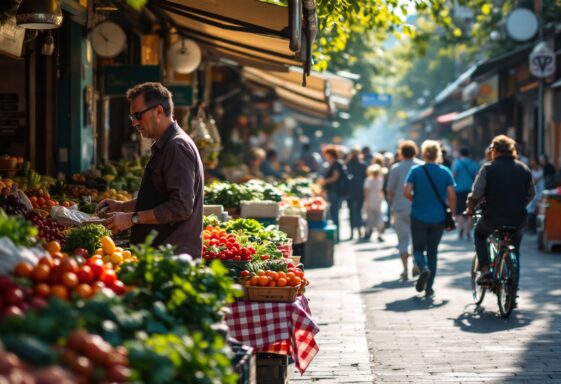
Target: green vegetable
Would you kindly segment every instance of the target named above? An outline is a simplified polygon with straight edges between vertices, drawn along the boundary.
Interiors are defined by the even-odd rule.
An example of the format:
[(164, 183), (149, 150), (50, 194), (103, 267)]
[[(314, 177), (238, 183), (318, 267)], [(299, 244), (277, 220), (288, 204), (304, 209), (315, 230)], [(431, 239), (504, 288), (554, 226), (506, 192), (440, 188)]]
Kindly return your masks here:
[(28, 247), (34, 245), (36, 242), (36, 237), (38, 233), (38, 229), (28, 221), (21, 217), (14, 217), (6, 215), (4, 211), (0, 208), (0, 237), (8, 237), (15, 245)]
[(104, 236), (110, 236), (111, 232), (102, 225), (98, 224), (89, 224), (84, 226), (71, 229), (67, 237), (64, 247), (64, 251), (68, 252), (72, 252), (77, 248), (84, 248), (88, 250), (89, 255), (93, 255), (96, 249), (101, 247), (100, 239)]
[(7, 350), (15, 354), (22, 359), (34, 366), (42, 366), (51, 365), (56, 362), (56, 354), (47, 344), (33, 337), (20, 335), (19, 336), (11, 335), (2, 336), (2, 341)]

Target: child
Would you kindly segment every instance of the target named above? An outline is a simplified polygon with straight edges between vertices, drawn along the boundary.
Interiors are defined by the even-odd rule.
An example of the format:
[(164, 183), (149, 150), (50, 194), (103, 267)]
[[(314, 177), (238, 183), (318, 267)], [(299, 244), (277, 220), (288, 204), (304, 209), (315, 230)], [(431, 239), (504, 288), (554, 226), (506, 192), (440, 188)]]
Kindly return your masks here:
[(382, 201), (384, 200), (383, 189), (383, 185), (384, 181), (383, 176), (383, 170), (385, 169), (378, 164), (372, 164), (367, 169), (367, 177), (364, 183), (364, 209), (366, 213), (366, 231), (365, 238), (369, 239), (374, 229), (376, 229), (378, 233), (377, 241), (385, 241), (382, 237), (384, 226), (382, 210)]

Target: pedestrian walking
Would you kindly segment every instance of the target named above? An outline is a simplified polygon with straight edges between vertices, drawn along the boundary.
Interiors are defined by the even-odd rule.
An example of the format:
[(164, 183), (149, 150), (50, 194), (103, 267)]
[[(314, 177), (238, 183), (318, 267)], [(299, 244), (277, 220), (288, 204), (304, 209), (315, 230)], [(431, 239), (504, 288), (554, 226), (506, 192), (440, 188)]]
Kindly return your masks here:
[[(387, 188), (387, 196), (389, 200), (393, 219), (393, 224), (398, 240), (397, 246), (403, 266), (402, 279), (408, 279), (408, 260), (410, 255), (409, 248), (411, 233), (410, 215), (411, 213), (411, 201), (405, 198), (403, 193), (406, 177), (413, 166), (422, 164), (422, 161), (416, 159), (418, 152), (418, 148), (414, 141), (406, 140), (400, 143), (398, 149), (398, 156), (401, 160), (392, 166), (389, 173)], [(418, 275), (418, 268), (414, 265), (412, 273), (413, 276)]]
[(378, 164), (372, 164), (367, 169), (367, 177), (364, 181), (364, 208), (366, 215), (366, 223), (365, 238), (369, 240), (375, 228), (377, 231), (377, 237), (378, 241), (383, 241), (384, 224), (382, 208), (382, 203), (384, 199), (383, 188), (383, 168)]
[(106, 208), (109, 217), (102, 223), (114, 232), (119, 232), (131, 228), (131, 244), (143, 243), (152, 231), (156, 231), (157, 235), (152, 242), (153, 247), (169, 243), (175, 247), (175, 253), (187, 253), (196, 258), (201, 258), (202, 249), (203, 205), (203, 166), (196, 145), (174, 119), (172, 95), (168, 89), (159, 83), (144, 83), (127, 90), (127, 98), (130, 103), (130, 119), (132, 124), (144, 138), (152, 139), (151, 155), (143, 175), (137, 198), (126, 202), (104, 199), (96, 206), (96, 214)]
[(334, 145), (328, 145), (323, 150), (323, 156), (326, 160), (324, 176), (317, 181), (322, 186), (327, 196), (327, 199), (330, 205), (329, 209), (330, 217), (337, 228), (337, 239), (339, 239), (339, 212), (341, 207), (342, 199), (340, 192), (340, 180), (344, 172), (344, 165), (340, 159), (339, 161), (339, 153)]
[(537, 216), (538, 204), (545, 186), (544, 177), (544, 171), (537, 158), (532, 158), (530, 161), (530, 169), (532, 177), (533, 182), (535, 187), (535, 196), (527, 206), (528, 218), (528, 230), (532, 232), (536, 231), (537, 220)]
[(413, 254), (416, 262), (421, 271), (415, 288), (419, 292), (425, 291), (426, 297), (434, 294), (433, 285), (437, 269), (437, 257), (438, 247), (445, 227), (446, 213), (443, 202), (447, 202), (452, 212), (456, 209), (455, 183), (451, 171), (443, 165), (437, 164), (442, 158), (441, 146), (437, 141), (425, 140), (420, 148), (425, 164), (412, 167), (406, 179), (406, 184), (404, 188), (404, 197), (412, 201), (411, 218), (411, 229), (413, 244)]
[(544, 184), (545, 184), (544, 188), (547, 189), (554, 189), (556, 185), (555, 181), (555, 177), (556, 171), (554, 165), (550, 163), (549, 158), (545, 155), (541, 155), (540, 158), (540, 165), (542, 166), (544, 174)]
[(357, 231), (359, 240), (362, 236), (362, 226), (363, 228), (362, 212), (364, 200), (364, 191), (363, 187), (366, 176), (367, 165), (362, 160), (360, 151), (356, 149), (351, 150), (349, 161), (347, 163), (347, 171), (351, 177), (350, 184), (351, 182), (350, 194), (347, 200), (350, 216), (350, 222), (351, 230), (350, 239), (353, 240), (355, 230)]
[(471, 241), (471, 228), (472, 220), (471, 216), (466, 218), (463, 217), (463, 213), (466, 209), (466, 201), (476, 175), (479, 169), (479, 167), (477, 163), (469, 157), (469, 148), (460, 148), (460, 157), (453, 162), (452, 171), (456, 184), (457, 205), (456, 208), (456, 219), (458, 223), (458, 237), (461, 241), (465, 233), (467, 239)]

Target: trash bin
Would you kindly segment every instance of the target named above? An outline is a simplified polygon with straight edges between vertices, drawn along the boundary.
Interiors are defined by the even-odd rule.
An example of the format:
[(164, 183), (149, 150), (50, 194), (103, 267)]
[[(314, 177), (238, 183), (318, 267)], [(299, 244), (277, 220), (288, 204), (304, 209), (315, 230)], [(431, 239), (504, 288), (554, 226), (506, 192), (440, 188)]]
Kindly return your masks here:
[(543, 192), (539, 205), (537, 221), (537, 239), (539, 249), (543, 249), (547, 252), (551, 252), (554, 246), (561, 245), (561, 187), (554, 190), (547, 190)]

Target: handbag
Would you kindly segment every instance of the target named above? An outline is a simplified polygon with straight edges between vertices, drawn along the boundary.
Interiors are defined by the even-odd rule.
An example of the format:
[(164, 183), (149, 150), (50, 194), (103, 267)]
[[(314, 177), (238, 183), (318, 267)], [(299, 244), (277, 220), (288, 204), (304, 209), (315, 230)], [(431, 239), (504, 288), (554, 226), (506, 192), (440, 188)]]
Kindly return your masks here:
[(426, 174), (433, 189), (433, 190), (437, 197), (439, 201), (445, 210), (445, 227), (446, 231), (453, 231), (456, 227), (456, 223), (453, 214), (451, 210), (441, 197), (428, 171), (425, 166), (422, 167)]

